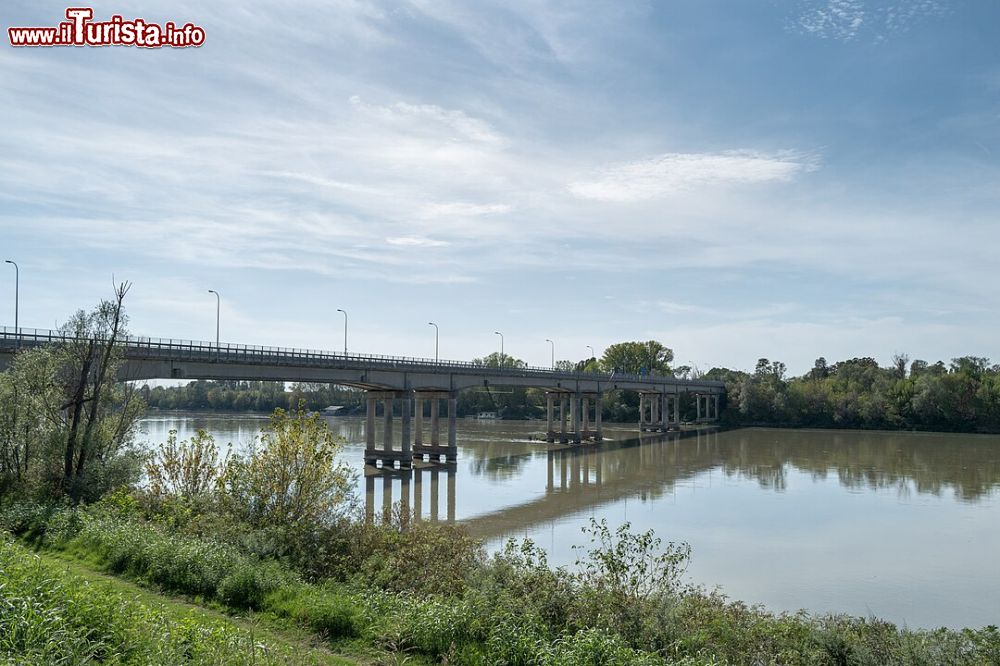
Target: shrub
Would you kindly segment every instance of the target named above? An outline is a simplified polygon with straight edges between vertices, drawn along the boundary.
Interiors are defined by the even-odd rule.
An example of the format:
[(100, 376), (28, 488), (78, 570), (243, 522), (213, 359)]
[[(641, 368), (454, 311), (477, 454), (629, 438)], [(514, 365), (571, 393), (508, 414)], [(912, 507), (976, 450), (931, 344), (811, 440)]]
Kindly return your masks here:
[(6, 663), (35, 664), (46, 663), (173, 664), (282, 664), (303, 662), (297, 655), (278, 650), (223, 621), (212, 620), (193, 613), (171, 622), (160, 612), (102, 585), (95, 585), (45, 564), (21, 547), (4, 538), (0, 543), (0, 580), (4, 581), (0, 598), (0, 652)]

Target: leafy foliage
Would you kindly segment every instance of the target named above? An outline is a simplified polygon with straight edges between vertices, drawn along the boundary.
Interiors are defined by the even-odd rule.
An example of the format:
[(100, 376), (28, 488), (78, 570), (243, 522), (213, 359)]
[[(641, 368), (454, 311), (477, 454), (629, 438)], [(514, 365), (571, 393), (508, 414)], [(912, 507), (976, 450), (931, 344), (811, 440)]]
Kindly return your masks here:
[(316, 414), (307, 415), (302, 409), (293, 414), (277, 408), (272, 416), (269, 429), (263, 434), (259, 449), (255, 448), (245, 455), (232, 457), (221, 478), (226, 505), (230, 513), (253, 527), (281, 526), (306, 530), (334, 519), (343, 508), (352, 488), (350, 468), (336, 458), (344, 443), (330, 432), (328, 425)]
[(215, 490), (216, 483), (225, 469), (225, 460), (220, 461), (218, 448), (212, 436), (200, 428), (190, 440), (177, 441), (177, 430), (169, 431), (167, 442), (161, 444), (156, 453), (146, 464), (145, 468), (147, 477), (149, 495), (156, 500), (176, 498), (192, 501), (203, 499)]
[(830, 365), (824, 358), (817, 359), (812, 369), (802, 377), (786, 378), (784, 364), (760, 358), (753, 374), (713, 367), (704, 377), (726, 382), (726, 401), (731, 408), (722, 413), (730, 423), (838, 428), (913, 429), (948, 431), (1000, 432), (1000, 368), (982, 357), (964, 357), (953, 359), (950, 365), (914, 360), (906, 370), (907, 357), (899, 354), (891, 367), (883, 368), (871, 357), (851, 359)]

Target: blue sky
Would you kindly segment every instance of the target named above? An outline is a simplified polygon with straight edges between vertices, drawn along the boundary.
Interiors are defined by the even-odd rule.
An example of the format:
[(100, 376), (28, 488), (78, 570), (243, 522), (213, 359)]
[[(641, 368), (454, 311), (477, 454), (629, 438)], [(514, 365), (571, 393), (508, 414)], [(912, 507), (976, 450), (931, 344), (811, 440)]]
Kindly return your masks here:
[[(752, 369), (758, 357), (784, 360), (792, 372), (805, 373), (816, 357), (874, 356), (886, 364), (896, 351), (932, 361), (970, 353), (998, 359), (997, 214), (1000, 209), (1000, 4), (985, 1), (845, 0), (616, 2), (303, 0), (296, 2), (95, 2), (95, 16), (198, 23), (206, 29), (207, 43), (199, 49), (72, 48), (0, 49), (0, 254), (21, 266), (21, 324), (45, 328), (111, 294), (112, 277), (135, 281), (127, 303), (134, 334), (201, 339), (214, 337), (216, 288), (222, 295), (222, 338), (236, 342), (337, 349), (343, 345), (340, 307), (349, 311), (351, 351), (433, 356), (433, 321), (441, 325), (441, 356), (463, 359), (495, 352), (500, 329), (508, 352), (536, 365), (548, 365), (550, 337), (558, 358), (577, 359), (618, 340), (659, 339), (687, 365)], [(45, 0), (7, 1), (0, 15), (3, 25), (56, 25), (67, 6)], [(13, 269), (0, 282), (0, 322), (13, 323)]]

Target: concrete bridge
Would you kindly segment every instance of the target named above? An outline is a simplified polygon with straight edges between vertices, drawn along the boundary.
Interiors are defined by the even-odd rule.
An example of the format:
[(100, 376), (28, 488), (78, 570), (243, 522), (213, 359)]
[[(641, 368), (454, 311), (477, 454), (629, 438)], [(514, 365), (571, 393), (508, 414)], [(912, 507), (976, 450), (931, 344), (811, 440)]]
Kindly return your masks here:
[[(366, 391), (367, 418), (365, 463), (409, 467), (415, 458), (454, 462), (457, 456), (456, 427), (458, 391), (488, 387), (525, 387), (545, 390), (547, 403), (546, 441), (578, 444), (586, 440), (599, 441), (603, 438), (601, 400), (605, 391), (634, 390), (640, 393), (640, 431), (663, 431), (680, 426), (679, 402), (682, 392), (695, 396), (697, 421), (714, 421), (718, 418), (719, 398), (725, 391), (723, 382), (679, 379), (669, 376), (567, 372), (535, 367), (492, 367), (469, 362), (425, 359), (262, 346), (141, 337), (129, 337), (121, 341), (125, 361), (118, 377), (123, 381), (159, 379), (272, 381), (334, 383)], [(73, 343), (75, 339), (54, 330), (0, 328), (0, 370), (6, 367), (16, 350), (48, 345)], [(447, 402), (447, 440), (441, 441), (441, 401)], [(400, 416), (399, 447), (395, 444), (394, 413), (398, 405)], [(376, 419), (382, 417), (382, 441), (376, 441)], [(424, 432), (425, 413), (430, 419), (429, 433)]]

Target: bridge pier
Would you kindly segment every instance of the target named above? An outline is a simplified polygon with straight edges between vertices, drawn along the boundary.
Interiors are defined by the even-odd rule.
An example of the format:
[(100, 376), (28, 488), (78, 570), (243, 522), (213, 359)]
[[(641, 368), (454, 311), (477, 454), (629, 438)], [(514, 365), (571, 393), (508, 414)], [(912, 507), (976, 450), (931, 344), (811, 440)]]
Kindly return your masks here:
[[(413, 394), (418, 416), (416, 423), (415, 442), (413, 449), (413, 456), (418, 460), (423, 461), (426, 455), (433, 462), (438, 462), (443, 455), (447, 463), (457, 463), (457, 396), (456, 392), (438, 391), (418, 391)], [(447, 444), (442, 447), (440, 433), (440, 400), (448, 400), (448, 423)], [(423, 433), (423, 405), (425, 400), (430, 402), (431, 429), (429, 445), (424, 444)]]
[(660, 411), (661, 393), (653, 393), (645, 392), (640, 394), (640, 416), (639, 420), (640, 432), (654, 432), (660, 429)]
[[(394, 467), (398, 461), (400, 469), (409, 468), (412, 462), (412, 454), (410, 441), (411, 427), (409, 398), (406, 392), (399, 393), (392, 391), (368, 391), (366, 395), (366, 447), (364, 455), (365, 464), (375, 466), (381, 460), (383, 467)], [(401, 397), (401, 441), (399, 450), (394, 448), (393, 416), (394, 405), (397, 397)], [(375, 428), (377, 405), (378, 401), (383, 402), (383, 434), (381, 446), (377, 445)]]
[[(558, 442), (564, 444), (571, 443), (578, 444), (586, 440), (601, 441), (603, 437), (602, 414), (601, 416), (602, 393), (581, 392), (573, 393), (565, 391), (547, 391), (546, 396), (546, 441), (550, 443)], [(559, 400), (558, 411), (558, 430), (553, 419), (557, 396)], [(590, 414), (592, 400), (594, 407), (594, 417), (592, 422)], [(569, 419), (567, 423), (567, 407)]]
[(696, 420), (699, 422), (717, 421), (719, 417), (719, 394), (704, 394), (698, 393), (696, 396)]
[(559, 439), (560, 443), (567, 443), (568, 441), (566, 421), (568, 402), (567, 394), (560, 394), (560, 406), (559, 411), (560, 429), (560, 437)]

